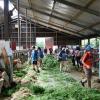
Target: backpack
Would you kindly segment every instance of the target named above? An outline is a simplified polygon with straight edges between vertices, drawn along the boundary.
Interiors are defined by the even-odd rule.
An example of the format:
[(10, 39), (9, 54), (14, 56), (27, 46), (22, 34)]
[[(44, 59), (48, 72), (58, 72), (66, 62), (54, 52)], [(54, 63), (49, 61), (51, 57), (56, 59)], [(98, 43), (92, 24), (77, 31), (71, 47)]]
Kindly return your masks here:
[(81, 51), (77, 51), (76, 53), (76, 57), (81, 57), (82, 56)]
[(59, 60), (63, 60), (66, 59), (67, 55), (66, 57), (66, 52), (65, 51), (61, 51), (59, 55)]
[(43, 58), (44, 56), (42, 51), (40, 51), (40, 58)]
[(38, 51), (36, 49), (34, 52), (34, 59), (38, 59)]

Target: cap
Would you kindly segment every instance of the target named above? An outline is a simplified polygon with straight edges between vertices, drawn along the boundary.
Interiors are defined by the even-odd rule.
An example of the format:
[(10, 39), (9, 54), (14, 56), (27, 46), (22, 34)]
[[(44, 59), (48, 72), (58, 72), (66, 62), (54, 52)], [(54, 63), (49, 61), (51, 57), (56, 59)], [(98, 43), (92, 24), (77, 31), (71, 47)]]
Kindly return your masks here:
[(62, 50), (65, 50), (65, 47), (63, 47)]
[(86, 45), (85, 48), (86, 51), (91, 51), (92, 49), (93, 48), (89, 45)]

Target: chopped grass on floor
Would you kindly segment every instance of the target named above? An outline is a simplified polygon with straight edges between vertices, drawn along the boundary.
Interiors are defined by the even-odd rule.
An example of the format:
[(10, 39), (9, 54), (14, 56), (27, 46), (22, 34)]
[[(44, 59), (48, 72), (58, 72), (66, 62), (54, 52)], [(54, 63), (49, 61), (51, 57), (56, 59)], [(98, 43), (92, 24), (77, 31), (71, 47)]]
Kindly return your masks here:
[(100, 91), (96, 90), (87, 89), (80, 86), (76, 84), (75, 86), (75, 84), (69, 87), (67, 86), (59, 87), (55, 89), (49, 89), (51, 90), (45, 89), (45, 92), (41, 95), (34, 96), (28, 97), (26, 97), (28, 98), (24, 100), (100, 100)]
[(25, 76), (27, 72), (23, 70), (15, 70), (14, 73), (17, 77), (24, 77)]
[[(99, 90), (83, 88), (76, 80), (71, 77), (70, 77), (68, 73), (60, 72), (59, 69), (59, 64), (55, 58), (50, 55), (46, 55), (48, 56), (44, 59), (44, 66), (43, 66), (45, 70), (43, 70), (38, 74), (37, 75), (37, 82), (35, 83), (32, 82), (22, 85), (22, 87), (26, 87), (30, 90), (32, 95), (28, 96), (29, 97), (25, 97), (21, 100), (100, 100), (100, 92)], [(31, 70), (33, 69), (28, 69)]]
[(13, 87), (8, 88), (4, 88), (2, 89), (2, 93), (1, 94), (6, 97), (10, 96), (18, 90), (20, 90), (18, 89), (22, 86), (19, 84)]
[[(75, 80), (67, 75), (67, 74), (65, 75), (64, 73), (60, 73), (59, 71), (55, 74), (56, 73), (52, 74), (53, 71), (49, 72), (49, 70), (46, 70), (46, 74), (44, 71), (40, 73), (40, 79), (42, 79), (42, 82), (45, 78), (44, 77), (48, 78), (47, 79), (47, 80), (52, 79), (51, 82), (47, 81), (48, 82), (44, 81), (46, 82), (44, 83), (48, 85), (46, 87), (38, 86), (33, 87), (35, 86), (31, 84), (27, 87), (32, 91), (33, 96), (30, 96), (23, 99), (26, 100), (100, 100), (100, 91), (92, 89), (83, 88), (80, 84), (75, 81), (77, 80)], [(53, 87), (50, 86), (50, 84), (54, 84), (52, 80), (54, 80), (55, 84), (55, 86)], [(36, 93), (33, 91), (37, 91)], [(41, 83), (40, 84), (41, 86)]]
[(37, 85), (35, 85), (32, 83), (28, 83), (26, 84), (22, 87), (27, 87), (31, 92), (33, 94), (37, 94), (35, 95), (39, 94), (43, 94), (45, 90), (44, 88)]

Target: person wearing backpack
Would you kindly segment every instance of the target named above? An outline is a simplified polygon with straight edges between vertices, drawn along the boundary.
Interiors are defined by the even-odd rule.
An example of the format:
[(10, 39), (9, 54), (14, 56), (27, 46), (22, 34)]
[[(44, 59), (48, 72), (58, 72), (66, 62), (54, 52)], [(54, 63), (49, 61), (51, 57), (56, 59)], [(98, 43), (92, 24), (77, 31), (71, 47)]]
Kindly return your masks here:
[(38, 48), (38, 64), (39, 68), (42, 67), (42, 60), (44, 56), (43, 52), (39, 46)]
[(85, 73), (87, 80), (88, 81), (82, 82), (81, 80), (81, 82), (83, 85), (84, 87), (84, 83), (87, 82), (88, 83), (88, 87), (91, 88), (91, 84), (92, 72), (93, 60), (93, 56), (92, 52), (93, 48), (89, 45), (88, 44), (85, 48), (85, 52), (81, 59), (83, 65), (83, 69)]
[(62, 49), (59, 54), (58, 57), (59, 57), (60, 65), (60, 71), (62, 71), (62, 69), (66, 67), (67, 54), (66, 53), (65, 48), (62, 48)]
[(77, 65), (78, 70), (79, 69), (81, 65), (81, 60), (80, 62), (81, 56), (81, 51), (79, 45), (77, 48), (76, 46), (75, 54), (75, 58)]
[(38, 60), (38, 52), (36, 47), (34, 45), (33, 48), (31, 55), (32, 62), (33, 66), (33, 70), (38, 71), (36, 72), (40, 72), (37, 64)]

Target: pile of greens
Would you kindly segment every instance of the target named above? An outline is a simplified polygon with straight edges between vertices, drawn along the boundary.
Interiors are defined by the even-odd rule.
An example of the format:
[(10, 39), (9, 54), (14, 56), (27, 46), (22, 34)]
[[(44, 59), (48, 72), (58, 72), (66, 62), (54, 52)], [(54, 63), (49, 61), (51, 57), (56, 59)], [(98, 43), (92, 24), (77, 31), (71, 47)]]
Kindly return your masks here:
[(59, 66), (58, 62), (54, 57), (53, 55), (47, 55), (47, 56), (43, 58), (43, 67), (50, 69), (54, 68), (55, 67)]
[[(100, 100), (100, 91), (98, 90), (85, 88), (81, 86), (78, 82), (67, 74), (63, 73), (60, 72), (58, 68), (53, 68), (55, 69), (44, 70), (44, 72), (40, 73), (40, 80), (41, 78), (43, 82), (44, 81), (47, 84), (49, 84), (45, 86), (45, 84), (41, 85), (38, 84), (35, 86), (31, 84), (28, 86), (32, 93), (32, 95), (24, 98), (23, 100)], [(53, 79), (55, 81), (53, 86), (50, 85), (50, 83), (49, 79), (50, 79)], [(51, 84), (54, 82), (51, 80)]]
[(26, 71), (22, 70), (15, 70), (14, 73), (17, 77), (23, 77), (28, 73)]
[(36, 85), (31, 82), (32, 83), (28, 83), (24, 85), (23, 86), (23, 87), (27, 87), (31, 92), (33, 94), (39, 95), (40, 94), (44, 94), (45, 89), (43, 87)]
[(18, 91), (21, 86), (20, 84), (17, 85), (13, 87), (5, 88), (2, 89), (2, 93), (0, 93), (4, 96), (8, 96), (6, 97), (10, 96), (17, 91)]
[(52, 89), (46, 88), (44, 92), (43, 91), (41, 96), (41, 94), (39, 95), (34, 94), (36, 95), (34, 96), (30, 96), (26, 98), (23, 99), (26, 100), (100, 100), (100, 91), (92, 89), (87, 89), (80, 86), (76, 84), (74, 84), (70, 86), (65, 86)]

